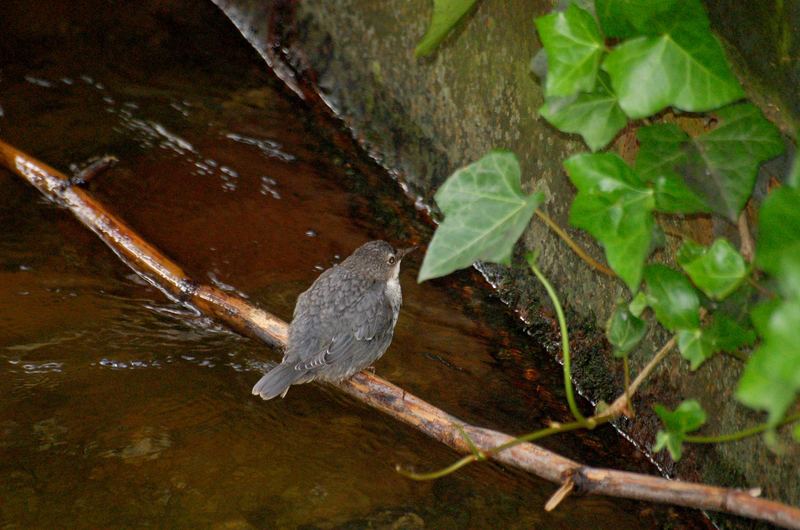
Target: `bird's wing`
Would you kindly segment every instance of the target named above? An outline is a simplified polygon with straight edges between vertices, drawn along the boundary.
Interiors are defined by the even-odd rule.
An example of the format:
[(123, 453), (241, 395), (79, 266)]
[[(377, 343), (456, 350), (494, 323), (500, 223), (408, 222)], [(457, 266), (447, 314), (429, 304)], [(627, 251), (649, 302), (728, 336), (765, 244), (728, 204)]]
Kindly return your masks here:
[(349, 321), (356, 340), (372, 340), (392, 327), (393, 314), (385, 293), (386, 286), (384, 282), (376, 282), (356, 303), (354, 309), (351, 313), (355, 316)]
[(339, 312), (339, 319), (327, 330), (330, 338), (322, 349), (312, 356), (301, 361), (303, 370), (312, 370), (328, 364), (347, 363), (350, 359), (355, 363), (372, 362), (375, 356), (383, 353), (384, 340), (392, 334), (393, 315), (384, 293), (385, 285), (381, 282), (375, 282), (353, 303)]
[(313, 283), (309, 288), (298, 296), (293, 313), (293, 319), (299, 317), (306, 309), (316, 310), (324, 300), (326, 293), (338, 279), (346, 276), (350, 276), (349, 271), (340, 267), (337, 263), (330, 268), (325, 270)]

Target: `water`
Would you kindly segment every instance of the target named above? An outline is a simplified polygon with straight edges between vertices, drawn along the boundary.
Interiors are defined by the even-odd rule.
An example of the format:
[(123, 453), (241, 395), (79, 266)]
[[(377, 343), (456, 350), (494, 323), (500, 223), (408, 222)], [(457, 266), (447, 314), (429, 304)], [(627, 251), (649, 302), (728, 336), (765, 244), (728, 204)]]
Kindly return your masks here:
[[(541, 509), (556, 487), (530, 476), (492, 464), (475, 465), (437, 482), (413, 483), (394, 472), (397, 463), (430, 470), (450, 463), (458, 455), (423, 435), (329, 389), (312, 384), (293, 388), (286, 399), (266, 403), (249, 395), (264, 361), (280, 355), (167, 300), (161, 293), (131, 273), (94, 235), (19, 179), (0, 170), (0, 522), (3, 528), (106, 527), (328, 528), (582, 528), (707, 527), (699, 515), (634, 502), (595, 497), (568, 499), (552, 514)], [(131, 7), (52, 2), (40, 13), (27, 2), (9, 2), (0, 25), (0, 136), (57, 168), (77, 170), (95, 157), (113, 153), (121, 162), (89, 184), (95, 195), (196, 278), (241, 293), (287, 320), (296, 297), (320, 272), (367, 240), (382, 237), (399, 244), (426, 240), (431, 230), (397, 186), (359, 153), (342, 148), (341, 133), (284, 91), (210, 3), (167, 7), (156, 1)], [(421, 255), (406, 258), (401, 276), (405, 301), (392, 348), (377, 365), (377, 373), (469, 422), (519, 434), (567, 418), (557, 364), (518, 330), (518, 324), (469, 271), (421, 287), (414, 283)], [(608, 428), (585, 436), (563, 436), (543, 444), (586, 463), (653, 473), (646, 460)]]

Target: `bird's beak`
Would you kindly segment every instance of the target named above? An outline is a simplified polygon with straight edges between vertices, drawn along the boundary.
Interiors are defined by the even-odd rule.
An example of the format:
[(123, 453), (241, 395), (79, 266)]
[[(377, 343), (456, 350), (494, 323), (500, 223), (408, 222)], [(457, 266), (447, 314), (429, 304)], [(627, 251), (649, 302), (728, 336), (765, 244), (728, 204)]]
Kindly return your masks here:
[(417, 248), (417, 246), (414, 246), (399, 250), (396, 252), (396, 256), (398, 260), (399, 261), (403, 259), (403, 257)]

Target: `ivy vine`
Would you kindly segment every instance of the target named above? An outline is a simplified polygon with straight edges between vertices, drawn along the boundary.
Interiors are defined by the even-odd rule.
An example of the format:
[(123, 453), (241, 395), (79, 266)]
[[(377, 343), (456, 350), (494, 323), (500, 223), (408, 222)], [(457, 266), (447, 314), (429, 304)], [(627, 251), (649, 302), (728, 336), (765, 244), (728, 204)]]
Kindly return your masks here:
[[(674, 335), (674, 343), (693, 371), (714, 355), (723, 351), (746, 363), (734, 396), (748, 408), (766, 413), (766, 423), (741, 432), (715, 437), (690, 434), (702, 428), (707, 416), (699, 402), (689, 399), (670, 411), (661, 404), (654, 407), (663, 424), (654, 449), (668, 449), (674, 460), (680, 459), (683, 444), (729, 441), (764, 432), (771, 443), (777, 428), (800, 419), (795, 411), (800, 391), (800, 213), (800, 160), (758, 206), (751, 198), (760, 164), (785, 152), (781, 134), (756, 106), (747, 103), (699, 0), (578, 0), (533, 21), (543, 48), (534, 60), (546, 97), (539, 115), (562, 132), (580, 135), (591, 151), (570, 157), (563, 165), (577, 192), (569, 212), (569, 224), (589, 233), (602, 246), (609, 268), (629, 289), (630, 298), (616, 307), (606, 329), (615, 356), (624, 358), (627, 389), (627, 355), (636, 349), (652, 318)], [(434, 196), (444, 216), (425, 255), (418, 281), (439, 277), (481, 260), (510, 265), (513, 246), (535, 213), (544, 219), (542, 193), (524, 194), (521, 187), (521, 171), (514, 153), (496, 150), (452, 174)], [(662, 235), (660, 218), (688, 214), (706, 215), (737, 223), (747, 203), (758, 208), (758, 236), (753, 260), (722, 237), (705, 246), (685, 238), (676, 256), (679, 269), (649, 260)], [(416, 51), (418, 55), (430, 54), (458, 21), (474, 6), (475, 0), (435, 0), (430, 30)], [(713, 126), (701, 134), (691, 134), (672, 122), (650, 123), (666, 114), (711, 113)], [(640, 145), (632, 166), (614, 152), (602, 152), (631, 121)], [(601, 413), (588, 420), (574, 410), (577, 424), (591, 429), (594, 419), (607, 420)], [(565, 383), (569, 388), (569, 355), (565, 345)], [(545, 285), (549, 285), (530, 259), (531, 269)], [(800, 441), (800, 425), (794, 425), (793, 435)]]

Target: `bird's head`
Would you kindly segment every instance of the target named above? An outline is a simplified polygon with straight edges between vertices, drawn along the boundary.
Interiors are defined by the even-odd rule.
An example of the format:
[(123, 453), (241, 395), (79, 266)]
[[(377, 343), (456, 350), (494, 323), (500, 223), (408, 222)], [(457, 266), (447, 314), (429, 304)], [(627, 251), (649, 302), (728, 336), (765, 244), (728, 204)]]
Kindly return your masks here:
[(417, 247), (412, 247), (397, 250), (385, 241), (378, 240), (366, 243), (353, 252), (341, 265), (357, 273), (378, 281), (389, 281), (398, 277), (401, 259)]

